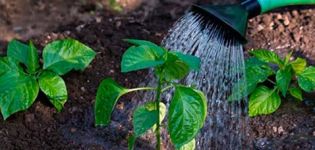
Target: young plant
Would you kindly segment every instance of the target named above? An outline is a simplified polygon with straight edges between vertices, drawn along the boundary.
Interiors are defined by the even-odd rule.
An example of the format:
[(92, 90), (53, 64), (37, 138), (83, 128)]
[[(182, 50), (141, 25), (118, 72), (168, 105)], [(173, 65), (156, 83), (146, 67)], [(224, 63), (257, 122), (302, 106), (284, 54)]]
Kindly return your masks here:
[(63, 106), (67, 100), (67, 89), (64, 81), (60, 76), (65, 74), (72, 70), (84, 70), (95, 57), (95, 53), (92, 49), (73, 39), (67, 39), (52, 42), (45, 47), (43, 51), (43, 66), (41, 67), (37, 50), (31, 41), (28, 46), (16, 40), (13, 40), (9, 43), (6, 57), (0, 57), (0, 108), (2, 115), (5, 120), (11, 115), (19, 111), (28, 109), (34, 102), (39, 92), (39, 88), (43, 92), (58, 111), (62, 110)]
[[(105, 79), (100, 85), (97, 92), (95, 107), (95, 117), (96, 125), (105, 126), (109, 124), (111, 119), (111, 114), (119, 98), (123, 95), (132, 92), (142, 90), (154, 90), (156, 95), (154, 101), (150, 101), (139, 107), (134, 111), (132, 123), (134, 128), (133, 135), (130, 136), (128, 142), (129, 149), (133, 149), (136, 138), (144, 134), (150, 129), (155, 132), (157, 141), (156, 145), (156, 149), (161, 150), (161, 134), (160, 132), (164, 118), (167, 112), (168, 120), (168, 124), (167, 128), (172, 142), (175, 146), (176, 149), (194, 149), (195, 143), (194, 139), (198, 132), (203, 126), (207, 112), (206, 98), (202, 92), (190, 87), (185, 86), (177, 83), (175, 81), (183, 79), (191, 70), (199, 70), (200, 65), (200, 61), (197, 57), (167, 50), (148, 41), (130, 39), (125, 41), (135, 45), (131, 47), (124, 53), (121, 64), (121, 72), (129, 72), (149, 68), (154, 68), (154, 72), (157, 79), (157, 87), (143, 87), (131, 89), (124, 88), (111, 79)], [(162, 93), (172, 88), (175, 89), (174, 95), (170, 102), (169, 109), (166, 113), (166, 106), (161, 100)]]
[[(290, 60), (292, 54), (288, 54), (283, 60), (277, 54), (273, 52), (268, 50), (261, 50), (256, 50), (249, 52), (254, 57), (249, 58), (245, 61), (246, 69), (246, 80), (247, 88), (235, 88), (233, 92), (235, 97), (232, 99), (238, 100), (245, 96), (250, 95), (249, 100), (249, 116), (253, 117), (253, 116), (270, 114), (276, 111), (279, 107), (281, 103), (281, 97), (285, 98), (290, 95), (299, 101), (303, 101), (302, 91), (311, 92), (315, 90), (315, 67), (311, 66), (307, 67), (307, 63), (305, 59), (299, 58), (294, 60)], [(246, 83), (241, 81), (240, 83)]]

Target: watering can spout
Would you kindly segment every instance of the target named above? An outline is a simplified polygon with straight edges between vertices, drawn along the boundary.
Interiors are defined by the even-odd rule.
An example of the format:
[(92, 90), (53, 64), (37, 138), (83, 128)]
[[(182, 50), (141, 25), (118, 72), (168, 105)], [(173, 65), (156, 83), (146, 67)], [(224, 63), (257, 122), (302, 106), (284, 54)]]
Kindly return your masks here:
[(247, 0), (239, 4), (227, 5), (194, 5), (191, 10), (196, 13), (201, 15), (205, 18), (227, 29), (232, 35), (234, 37), (238, 38), (240, 42), (245, 43), (247, 42), (246, 38), (246, 34), (247, 24), (249, 19), (261, 14), (269, 11), (276, 8), (285, 6), (294, 5), (315, 5), (315, 0)]

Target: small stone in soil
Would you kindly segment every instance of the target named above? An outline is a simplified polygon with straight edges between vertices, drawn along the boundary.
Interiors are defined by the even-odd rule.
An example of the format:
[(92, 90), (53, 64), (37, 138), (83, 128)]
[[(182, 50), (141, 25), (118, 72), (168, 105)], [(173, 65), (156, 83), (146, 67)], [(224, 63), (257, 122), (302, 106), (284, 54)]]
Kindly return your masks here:
[(32, 122), (35, 118), (34, 114), (26, 114), (25, 117), (25, 122), (30, 123), (28, 122)]
[(273, 131), (276, 132), (277, 132), (278, 128), (277, 130), (277, 127), (273, 127)]
[(280, 134), (284, 132), (284, 130), (282, 126), (281, 125), (278, 129), (278, 134)]
[(271, 145), (270, 140), (269, 142), (267, 138), (259, 138), (255, 143), (256, 148), (261, 149), (270, 149), (271, 147)]
[(86, 91), (85, 87), (81, 87), (81, 91), (84, 92)]
[(69, 130), (73, 133), (77, 131), (77, 129), (76, 128), (72, 128)]

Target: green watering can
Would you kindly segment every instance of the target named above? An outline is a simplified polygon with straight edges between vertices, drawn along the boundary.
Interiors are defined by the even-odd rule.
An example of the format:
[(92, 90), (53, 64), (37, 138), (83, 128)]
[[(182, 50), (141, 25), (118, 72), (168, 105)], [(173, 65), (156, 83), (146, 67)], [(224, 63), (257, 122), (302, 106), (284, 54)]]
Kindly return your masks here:
[(296, 5), (315, 5), (315, 0), (247, 0), (239, 4), (227, 5), (195, 5), (192, 7), (192, 11), (202, 15), (206, 18), (226, 28), (226, 30), (230, 30), (234, 37), (238, 38), (242, 43), (246, 43), (246, 39), (245, 34), (246, 36), (247, 23), (249, 19), (279, 7), (289, 6)]

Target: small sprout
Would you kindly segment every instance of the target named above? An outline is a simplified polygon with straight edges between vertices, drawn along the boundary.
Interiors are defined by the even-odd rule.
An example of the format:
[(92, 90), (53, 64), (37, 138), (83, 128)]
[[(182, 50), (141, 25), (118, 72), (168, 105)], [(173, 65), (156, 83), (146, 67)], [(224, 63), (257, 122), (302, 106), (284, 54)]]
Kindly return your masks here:
[[(288, 54), (283, 60), (275, 53), (271, 51), (259, 49), (249, 52), (254, 56), (245, 60), (246, 70), (246, 82), (241, 81), (239, 82), (240, 84), (235, 84), (231, 95), (228, 101), (235, 101), (240, 100), (244, 97), (249, 96), (249, 116), (253, 117), (259, 115), (265, 115), (270, 114), (274, 112), (278, 109), (281, 104), (281, 97), (285, 98), (289, 95), (299, 101), (303, 101), (302, 90), (306, 92), (310, 92), (315, 91), (315, 67), (311, 66), (307, 67), (307, 63), (305, 59), (299, 58), (291, 60), (292, 53)], [(245, 85), (245, 82), (247, 86), (238, 86), (241, 84)], [(271, 84), (274, 87), (267, 86)], [(276, 68), (270, 66), (275, 66), (276, 64)]]
[(52, 42), (45, 47), (43, 51), (43, 67), (41, 67), (37, 50), (31, 41), (28, 46), (16, 40), (13, 40), (9, 43), (6, 57), (0, 57), (0, 108), (3, 118), (6, 119), (11, 115), (17, 112), (28, 109), (33, 104), (37, 97), (40, 89), (48, 97), (49, 101), (53, 104), (57, 111), (61, 111), (68, 97), (66, 86), (64, 81), (60, 76), (65, 74), (72, 70), (84, 70), (95, 57), (95, 53), (92, 49), (77, 41), (72, 39), (65, 39)]

